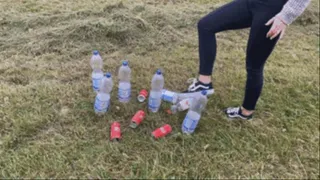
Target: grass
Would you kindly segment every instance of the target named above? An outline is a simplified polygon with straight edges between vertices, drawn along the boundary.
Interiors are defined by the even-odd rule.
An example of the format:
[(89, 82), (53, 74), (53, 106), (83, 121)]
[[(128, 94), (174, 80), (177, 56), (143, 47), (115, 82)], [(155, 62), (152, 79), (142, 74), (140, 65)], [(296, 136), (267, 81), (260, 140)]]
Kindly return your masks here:
[[(136, 131), (128, 128), (130, 118), (139, 109), (146, 109), (146, 103), (138, 104), (135, 99), (140, 88), (149, 88), (151, 77), (158, 66), (164, 70), (166, 88), (178, 91), (185, 89), (187, 79), (197, 75), (198, 61), (196, 23), (205, 14), (224, 3), (225, 1), (152, 1), (95, 1), (29, 0), (27, 1), (0, 1), (0, 177), (5, 178), (176, 178), (310, 178), (315, 179), (319, 178), (319, 14), (319, 2), (314, 1), (304, 14), (290, 27), (285, 36), (269, 59), (265, 71), (265, 85), (253, 122), (227, 122), (220, 110), (230, 105), (238, 105), (242, 102), (245, 77), (245, 52), (248, 30), (231, 31), (218, 34), (218, 55), (213, 76), (216, 94), (210, 98), (208, 106), (195, 133), (191, 136), (185, 136), (180, 133), (180, 128), (185, 112), (171, 117), (163, 111), (170, 105), (165, 103), (158, 114), (148, 114), (144, 123)], [(133, 98), (130, 104), (123, 105), (116, 101), (116, 87), (113, 93), (111, 111), (103, 117), (95, 116), (93, 110), (94, 94), (91, 89), (89, 59), (93, 49), (100, 50), (105, 63), (104, 70), (115, 74), (122, 59), (128, 59), (133, 70)], [(123, 136), (123, 141), (117, 145), (109, 141), (109, 126), (114, 121), (121, 121)], [(167, 137), (154, 142), (150, 137), (152, 130), (168, 122), (173, 128), (173, 133)]]

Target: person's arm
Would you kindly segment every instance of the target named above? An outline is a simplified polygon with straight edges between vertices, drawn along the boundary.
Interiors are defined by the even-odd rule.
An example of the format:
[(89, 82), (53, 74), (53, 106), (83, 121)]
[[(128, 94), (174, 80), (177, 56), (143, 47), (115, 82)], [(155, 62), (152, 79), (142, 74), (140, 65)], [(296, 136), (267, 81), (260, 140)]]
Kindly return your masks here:
[(274, 17), (267, 22), (266, 25), (268, 26), (272, 25), (269, 31), (266, 36), (266, 37), (271, 39), (271, 40), (278, 36), (280, 33), (280, 40), (283, 37), (287, 26), (289, 25), (301, 15), (310, 3), (311, 0), (288, 0), (286, 4), (284, 6), (280, 13), (279, 13)]
[(278, 17), (288, 25), (290, 24), (300, 16), (304, 11), (307, 7), (311, 1), (312, 0), (288, 0), (288, 1), (284, 6), (282, 10), (277, 16)]

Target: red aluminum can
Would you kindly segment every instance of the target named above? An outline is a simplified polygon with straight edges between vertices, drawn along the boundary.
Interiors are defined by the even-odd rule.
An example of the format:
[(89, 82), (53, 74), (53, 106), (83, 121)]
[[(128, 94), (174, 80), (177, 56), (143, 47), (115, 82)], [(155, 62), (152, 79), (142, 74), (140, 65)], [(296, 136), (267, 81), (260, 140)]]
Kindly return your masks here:
[(139, 94), (137, 98), (139, 102), (144, 102), (148, 96), (148, 91), (144, 89), (142, 89)]
[(121, 134), (120, 123), (116, 122), (114, 122), (114, 124), (113, 122), (111, 126), (110, 137), (111, 141), (119, 141), (121, 138)]
[(165, 124), (165, 125), (159, 128), (152, 132), (152, 136), (157, 139), (158, 138), (164, 137), (165, 136), (170, 133), (171, 133), (172, 129), (172, 128), (169, 124)]
[(131, 120), (131, 122), (130, 127), (135, 128), (140, 124), (141, 124), (141, 123), (145, 117), (145, 112), (141, 110), (140, 110), (137, 112), (136, 113)]

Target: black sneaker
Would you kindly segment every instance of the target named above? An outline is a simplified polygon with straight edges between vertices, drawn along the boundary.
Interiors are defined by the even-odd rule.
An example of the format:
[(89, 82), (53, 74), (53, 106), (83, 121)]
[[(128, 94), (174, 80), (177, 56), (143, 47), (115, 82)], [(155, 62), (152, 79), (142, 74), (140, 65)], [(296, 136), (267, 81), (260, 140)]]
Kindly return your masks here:
[(243, 120), (251, 120), (253, 116), (252, 114), (248, 116), (243, 115), (240, 107), (230, 107), (226, 109), (225, 112), (228, 117), (228, 118), (232, 119), (239, 118)]
[(213, 88), (212, 83), (205, 84), (199, 81), (198, 79), (193, 78), (188, 80), (188, 83), (192, 83), (185, 92), (184, 90), (183, 93), (199, 93), (204, 90), (208, 91), (207, 92), (207, 95), (210, 95), (214, 93), (214, 89)]

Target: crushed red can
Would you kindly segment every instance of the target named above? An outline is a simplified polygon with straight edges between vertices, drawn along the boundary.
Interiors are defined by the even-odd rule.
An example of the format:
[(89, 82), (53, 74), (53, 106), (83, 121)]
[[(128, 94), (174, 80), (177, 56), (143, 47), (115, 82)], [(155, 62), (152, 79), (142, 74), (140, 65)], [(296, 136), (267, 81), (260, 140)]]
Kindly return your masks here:
[(165, 125), (159, 128), (152, 132), (153, 139), (154, 137), (155, 139), (163, 137), (169, 134), (170, 132), (171, 134), (172, 128), (169, 124), (165, 124)]
[(139, 94), (137, 98), (139, 102), (144, 102), (148, 96), (148, 91), (146, 89), (142, 89)]
[(121, 137), (121, 133), (120, 124), (121, 123), (116, 122), (112, 123), (110, 133), (110, 140), (113, 141), (120, 141)]
[(130, 128), (131, 126), (131, 128), (135, 128), (140, 125), (143, 120), (144, 120), (145, 116), (145, 112), (141, 110), (140, 110), (137, 112), (136, 113), (131, 120)]

